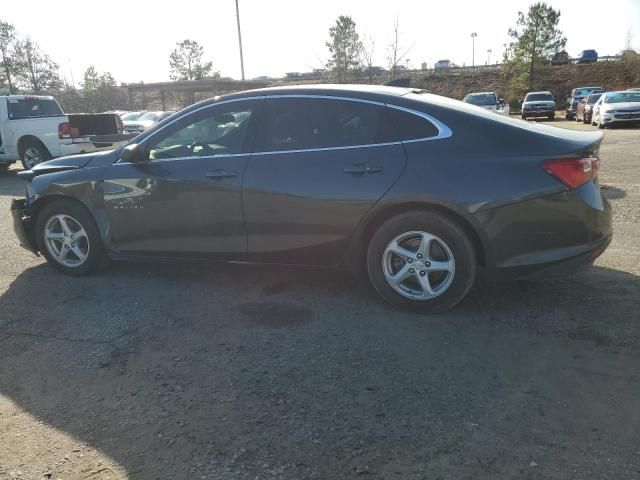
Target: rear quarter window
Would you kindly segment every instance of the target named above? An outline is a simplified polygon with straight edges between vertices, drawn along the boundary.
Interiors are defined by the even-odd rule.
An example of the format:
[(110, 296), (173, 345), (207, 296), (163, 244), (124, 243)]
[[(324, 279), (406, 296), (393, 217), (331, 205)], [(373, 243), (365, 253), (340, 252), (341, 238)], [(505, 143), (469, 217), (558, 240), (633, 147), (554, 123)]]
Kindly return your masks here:
[(392, 107), (388, 107), (389, 115), (391, 122), (396, 130), (399, 139), (404, 141), (421, 139), (434, 137), (439, 134), (438, 128), (428, 120), (418, 115)]

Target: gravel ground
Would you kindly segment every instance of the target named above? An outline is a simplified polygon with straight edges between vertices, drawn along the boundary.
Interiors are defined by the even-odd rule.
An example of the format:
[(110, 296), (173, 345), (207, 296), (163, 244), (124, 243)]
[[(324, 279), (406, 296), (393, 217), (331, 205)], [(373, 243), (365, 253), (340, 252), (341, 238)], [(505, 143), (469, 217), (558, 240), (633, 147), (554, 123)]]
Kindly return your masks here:
[[(8, 208), (11, 197), (21, 195), (24, 187), (13, 170), (0, 175), (0, 302), (0, 479), (336, 479), (366, 477), (386, 479), (636, 479), (640, 477), (640, 227), (640, 131), (627, 128), (606, 131), (602, 151), (601, 183), (615, 210), (615, 241), (592, 269), (571, 278), (478, 286), (455, 311), (431, 318), (396, 311), (380, 302), (371, 291), (342, 274), (320, 270), (226, 266), (114, 265), (99, 275), (76, 280), (57, 273), (15, 243)], [(558, 126), (588, 130), (592, 127), (557, 120)]]

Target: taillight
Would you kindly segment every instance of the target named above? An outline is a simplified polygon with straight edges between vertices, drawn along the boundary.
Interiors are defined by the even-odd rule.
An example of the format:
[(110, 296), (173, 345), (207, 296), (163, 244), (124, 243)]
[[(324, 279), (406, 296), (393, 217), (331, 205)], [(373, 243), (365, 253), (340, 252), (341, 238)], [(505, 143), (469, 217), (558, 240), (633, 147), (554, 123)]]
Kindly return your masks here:
[(71, 125), (67, 122), (63, 123), (60, 123), (58, 127), (58, 138), (61, 139), (67, 139), (71, 138)]
[(123, 121), (122, 120), (120, 116), (116, 114), (116, 118), (117, 126), (118, 133), (122, 133), (124, 129)]
[(541, 165), (546, 171), (560, 181), (569, 188), (576, 188), (596, 178), (599, 170), (600, 160), (594, 157), (589, 157), (585, 158), (553, 159), (544, 160)]

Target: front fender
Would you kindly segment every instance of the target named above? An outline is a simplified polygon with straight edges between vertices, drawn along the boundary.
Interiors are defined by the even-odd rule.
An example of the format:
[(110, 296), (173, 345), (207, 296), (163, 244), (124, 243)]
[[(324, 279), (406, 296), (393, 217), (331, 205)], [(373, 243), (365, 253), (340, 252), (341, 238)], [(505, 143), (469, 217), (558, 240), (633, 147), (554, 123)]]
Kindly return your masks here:
[(46, 205), (58, 199), (65, 199), (79, 203), (90, 213), (96, 222), (101, 237), (104, 243), (108, 229), (108, 222), (104, 209), (104, 202), (102, 172), (98, 167), (91, 169), (80, 169), (44, 174), (34, 178), (27, 184), (27, 202), (32, 216), (35, 220), (39, 212)]

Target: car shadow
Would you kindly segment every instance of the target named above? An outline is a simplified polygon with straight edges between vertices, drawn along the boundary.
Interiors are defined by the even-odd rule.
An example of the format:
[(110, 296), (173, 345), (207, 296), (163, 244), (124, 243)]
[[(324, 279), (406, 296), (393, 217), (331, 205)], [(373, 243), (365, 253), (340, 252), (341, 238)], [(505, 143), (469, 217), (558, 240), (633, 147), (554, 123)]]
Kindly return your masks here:
[(601, 192), (607, 199), (614, 200), (620, 199), (626, 197), (626, 191), (623, 189), (609, 185), (601, 184)]
[[(455, 478), (518, 475), (520, 466), (547, 458), (553, 475), (575, 467), (552, 463), (557, 445), (564, 445), (563, 454), (579, 462), (593, 462), (591, 472), (603, 472), (632, 453), (634, 428), (639, 387), (632, 379), (637, 361), (627, 347), (637, 348), (639, 335), (640, 277), (602, 266), (567, 279), (477, 286), (456, 310), (437, 316), (414, 315), (388, 307), (369, 289), (344, 274), (330, 270), (218, 265), (201, 266), (133, 264), (113, 265), (101, 274), (81, 279), (63, 276), (42, 263), (21, 273), (0, 297), (0, 393), (19, 410), (74, 441), (71, 447), (58, 437), (38, 443), (23, 426), (25, 415), (2, 416), (5, 441), (38, 453), (22, 471), (26, 477), (48, 471), (52, 478), (85, 478), (106, 465), (103, 455), (131, 479), (174, 478), (348, 478), (362, 472), (376, 473), (381, 478), (414, 478), (417, 472)], [(597, 427), (605, 463), (587, 455), (592, 447), (572, 440), (582, 435), (591, 440)], [(0, 452), (0, 466), (16, 460)]]

